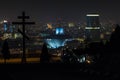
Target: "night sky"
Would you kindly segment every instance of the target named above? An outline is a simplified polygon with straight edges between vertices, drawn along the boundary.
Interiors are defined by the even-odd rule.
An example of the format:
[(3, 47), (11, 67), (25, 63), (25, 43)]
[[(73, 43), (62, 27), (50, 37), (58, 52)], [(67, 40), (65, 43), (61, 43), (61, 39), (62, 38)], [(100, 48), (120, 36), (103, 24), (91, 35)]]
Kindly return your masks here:
[(30, 15), (32, 20), (36, 21), (37, 22), (52, 22), (56, 20), (57, 18), (61, 18), (65, 21), (75, 21), (84, 22), (86, 18), (87, 17), (85, 17), (87, 13), (96, 13), (96, 12), (100, 14), (100, 18), (101, 22), (106, 22), (111, 21), (116, 23), (120, 23), (120, 1), (118, 0), (1, 0), (0, 5), (0, 20), (5, 19), (9, 20), (10, 21), (15, 21), (15, 20), (19, 14), (20, 15), (23, 10), (26, 11), (27, 15)]

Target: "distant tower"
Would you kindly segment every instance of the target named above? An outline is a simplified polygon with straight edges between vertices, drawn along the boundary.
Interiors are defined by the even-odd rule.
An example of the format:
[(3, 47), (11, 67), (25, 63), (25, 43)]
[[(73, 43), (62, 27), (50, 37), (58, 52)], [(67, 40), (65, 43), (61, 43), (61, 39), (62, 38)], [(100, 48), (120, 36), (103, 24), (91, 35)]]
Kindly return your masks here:
[(6, 20), (3, 21), (4, 32), (6, 32), (8, 29), (8, 21)]
[(91, 42), (100, 41), (100, 25), (99, 18), (99, 14), (88, 14), (86, 15), (87, 21), (87, 26), (85, 28), (85, 37), (88, 42)]

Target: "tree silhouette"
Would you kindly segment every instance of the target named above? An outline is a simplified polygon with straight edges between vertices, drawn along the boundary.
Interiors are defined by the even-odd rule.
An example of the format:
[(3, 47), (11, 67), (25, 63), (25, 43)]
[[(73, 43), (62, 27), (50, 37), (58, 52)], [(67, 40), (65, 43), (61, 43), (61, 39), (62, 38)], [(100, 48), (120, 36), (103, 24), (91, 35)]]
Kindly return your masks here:
[(3, 44), (1, 52), (2, 52), (4, 60), (4, 63), (6, 63), (6, 59), (9, 59), (10, 57), (10, 53), (8, 44), (7, 39), (6, 39)]
[(44, 43), (42, 48), (42, 52), (40, 56), (40, 62), (43, 63), (48, 63), (50, 60), (50, 53), (49, 55), (47, 45), (48, 44)]
[(116, 26), (115, 30), (111, 35), (110, 40), (110, 44), (112, 48), (113, 46), (113, 50), (119, 51), (119, 47), (118, 47), (120, 44), (120, 27), (117, 23)]

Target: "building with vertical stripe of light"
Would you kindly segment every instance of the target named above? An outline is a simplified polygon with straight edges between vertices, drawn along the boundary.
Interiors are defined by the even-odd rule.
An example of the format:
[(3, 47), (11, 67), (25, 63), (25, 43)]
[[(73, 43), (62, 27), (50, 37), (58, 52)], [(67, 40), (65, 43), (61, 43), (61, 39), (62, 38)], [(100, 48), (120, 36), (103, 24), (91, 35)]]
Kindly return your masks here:
[(88, 14), (86, 15), (87, 23), (87, 24), (85, 28), (85, 37), (86, 41), (91, 42), (101, 41), (100, 40), (100, 25), (99, 18), (99, 14)]

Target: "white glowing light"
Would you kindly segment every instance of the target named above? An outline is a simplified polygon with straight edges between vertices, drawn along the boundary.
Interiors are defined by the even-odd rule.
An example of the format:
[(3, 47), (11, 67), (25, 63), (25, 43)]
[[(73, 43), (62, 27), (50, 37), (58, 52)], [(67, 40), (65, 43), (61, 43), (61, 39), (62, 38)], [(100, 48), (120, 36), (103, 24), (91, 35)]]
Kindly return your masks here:
[(100, 27), (85, 27), (85, 29), (100, 29)]
[(6, 23), (9, 21), (5, 20), (2, 22)]
[(97, 14), (88, 14), (85, 16), (100, 16)]
[(7, 23), (9, 21), (5, 20), (1, 20), (3, 21), (0, 21), (0, 24)]

